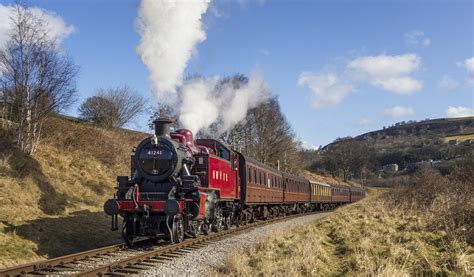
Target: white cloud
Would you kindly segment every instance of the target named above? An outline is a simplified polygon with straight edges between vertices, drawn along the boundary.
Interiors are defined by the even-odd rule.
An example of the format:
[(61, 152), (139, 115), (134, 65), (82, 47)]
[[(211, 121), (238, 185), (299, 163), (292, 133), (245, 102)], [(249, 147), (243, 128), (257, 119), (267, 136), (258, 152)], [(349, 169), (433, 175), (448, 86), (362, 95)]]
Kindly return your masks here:
[(458, 106), (458, 107), (449, 106), (445, 113), (446, 117), (451, 118), (463, 117), (474, 116), (474, 109), (467, 107)]
[(410, 76), (410, 75), (418, 70), (421, 66), (421, 58), (415, 54), (405, 54), (403, 55), (393, 56), (385, 55), (360, 57), (353, 60), (347, 65), (347, 68), (352, 71), (356, 79), (364, 80), (376, 87), (402, 95), (410, 95), (415, 92), (420, 90), (424, 87), (422, 82)]
[(307, 87), (311, 90), (312, 94), (312, 105), (314, 108), (318, 108), (326, 106), (336, 105), (342, 102), (342, 101), (349, 93), (354, 91), (355, 89), (352, 84), (347, 83), (334, 74), (330, 73), (326, 74), (318, 74), (310, 72), (302, 72), (299, 77), (298, 85), (302, 87)]
[(396, 106), (385, 110), (385, 115), (393, 118), (402, 117), (413, 116), (415, 113), (415, 109), (410, 107), (406, 107)]
[(424, 32), (416, 30), (414, 30), (405, 34), (405, 40), (407, 44), (417, 46), (423, 46), (427, 47), (431, 45), (431, 39), (424, 34)]
[(448, 75), (443, 75), (443, 76), (440, 81), (439, 86), (444, 89), (449, 90), (453, 90), (459, 87), (460, 85), (460, 83)]
[[(45, 26), (45, 30), (49, 39), (56, 40), (59, 46), (69, 35), (75, 31), (74, 26), (66, 24), (62, 17), (51, 11), (36, 7), (29, 7), (30, 11), (36, 18), (40, 19), (44, 22)], [(12, 28), (12, 21), (10, 20), (15, 14), (16, 10), (16, 6), (12, 5), (0, 5), (0, 49), (4, 49), (6, 46), (6, 44), (9, 39)]]
[(466, 59), (463, 63), (463, 67), (466, 69), (468, 74), (471, 81), (474, 82), (474, 57), (473, 57)]

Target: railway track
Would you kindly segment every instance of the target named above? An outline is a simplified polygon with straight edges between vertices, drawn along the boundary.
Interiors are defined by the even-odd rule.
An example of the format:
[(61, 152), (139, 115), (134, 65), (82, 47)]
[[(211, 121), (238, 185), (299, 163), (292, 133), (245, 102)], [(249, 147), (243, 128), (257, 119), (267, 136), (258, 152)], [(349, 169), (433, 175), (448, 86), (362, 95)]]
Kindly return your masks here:
[(181, 243), (174, 244), (166, 243), (154, 243), (152, 246), (147, 240), (139, 241), (137, 246), (131, 249), (126, 248), (123, 244), (114, 245), (42, 261), (0, 270), (0, 276), (10, 277), (17, 276), (102, 276), (106, 275), (115, 276), (126, 276), (137, 275), (150, 270), (179, 257), (206, 246), (226, 237), (239, 234), (250, 229), (303, 216), (319, 213), (322, 212), (313, 212), (309, 213), (291, 215), (253, 223), (206, 235), (202, 235), (193, 239), (188, 239)]

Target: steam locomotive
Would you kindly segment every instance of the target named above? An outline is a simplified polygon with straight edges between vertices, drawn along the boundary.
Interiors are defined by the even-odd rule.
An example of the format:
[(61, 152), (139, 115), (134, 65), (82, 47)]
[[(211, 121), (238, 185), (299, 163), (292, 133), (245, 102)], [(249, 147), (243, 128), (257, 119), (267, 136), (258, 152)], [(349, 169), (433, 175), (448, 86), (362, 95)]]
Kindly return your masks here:
[(358, 201), (365, 196), (364, 189), (342, 186), (335, 186), (307, 179), (283, 172), (245, 156), (216, 140), (210, 139), (200, 139), (194, 140), (192, 132), (186, 129), (180, 129), (170, 133), (171, 119), (162, 118), (154, 121), (155, 129), (154, 135), (142, 140), (134, 150), (131, 157), (131, 176), (117, 176), (118, 187), (113, 199), (108, 199), (104, 205), (104, 212), (112, 217), (112, 230), (118, 230), (118, 216), (123, 217), (122, 234), (125, 242), (130, 245), (139, 237), (161, 237), (175, 243), (181, 242), (187, 237), (193, 237), (213, 231), (217, 232), (235, 225), (243, 224), (287, 214), (330, 209), (343, 204)]

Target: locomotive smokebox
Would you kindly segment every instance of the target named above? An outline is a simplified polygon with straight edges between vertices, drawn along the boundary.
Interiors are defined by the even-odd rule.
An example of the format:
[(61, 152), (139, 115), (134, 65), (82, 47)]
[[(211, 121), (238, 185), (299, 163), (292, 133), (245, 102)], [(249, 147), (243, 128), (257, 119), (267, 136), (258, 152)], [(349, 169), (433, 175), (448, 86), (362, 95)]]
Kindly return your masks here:
[(159, 137), (160, 136), (170, 137), (170, 124), (174, 122), (172, 119), (166, 118), (158, 118), (158, 119), (153, 121), (155, 129), (155, 135)]

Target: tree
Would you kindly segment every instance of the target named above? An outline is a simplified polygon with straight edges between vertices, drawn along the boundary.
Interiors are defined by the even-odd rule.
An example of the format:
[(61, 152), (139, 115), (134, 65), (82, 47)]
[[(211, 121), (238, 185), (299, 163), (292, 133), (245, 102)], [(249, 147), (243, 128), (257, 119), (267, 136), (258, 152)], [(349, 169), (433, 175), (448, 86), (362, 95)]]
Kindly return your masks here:
[(0, 87), (3, 87), (4, 101), (9, 103), (11, 110), (8, 114), (8, 119), (16, 123), (16, 142), (23, 151), (30, 155), (34, 155), (38, 146), (42, 127), (45, 118), (52, 112), (59, 112), (68, 107), (74, 102), (76, 93), (75, 80), (78, 70), (71, 60), (59, 49), (57, 41), (49, 37), (46, 29), (47, 25), (43, 19), (33, 14), (29, 8), (17, 3), (14, 14), (10, 18), (13, 27), (10, 33), (9, 39), (6, 44), (6, 48), (0, 51)]
[(173, 122), (170, 126), (176, 129), (180, 127), (178, 117), (179, 117), (175, 109), (174, 109), (170, 106), (171, 105), (159, 103), (157, 107), (153, 108), (150, 108), (151, 114), (148, 121), (148, 125), (151, 130), (154, 130), (154, 125), (153, 121), (159, 118), (168, 118), (174, 121)]
[(369, 162), (373, 157), (372, 151), (364, 142), (349, 138), (343, 138), (341, 139), (337, 139), (335, 142), (328, 146), (323, 155), (323, 164), (326, 170), (334, 176), (338, 173), (341, 174), (343, 179), (346, 180), (351, 176), (358, 176), (364, 179), (368, 171)]
[(138, 115), (145, 110), (146, 102), (144, 98), (127, 85), (123, 85), (115, 88), (103, 89), (99, 89), (95, 95), (86, 99), (79, 109), (80, 117), (83, 119), (92, 121), (101, 126), (109, 128), (116, 127), (121, 127), (132, 120)]
[(260, 105), (255, 108), (248, 111), (246, 118), (229, 131), (223, 139), (227, 143), (237, 150), (248, 156), (253, 157), (263, 163), (276, 167), (280, 165), (280, 170), (297, 173), (301, 170), (301, 157), (299, 154), (299, 145), (295, 138), (295, 135), (289, 123), (281, 111), (277, 98), (275, 97), (269, 101)]

